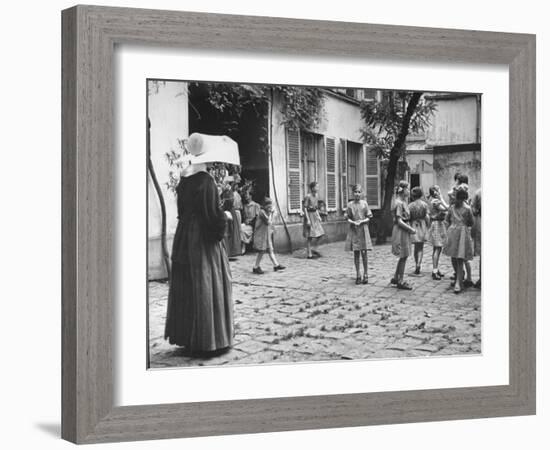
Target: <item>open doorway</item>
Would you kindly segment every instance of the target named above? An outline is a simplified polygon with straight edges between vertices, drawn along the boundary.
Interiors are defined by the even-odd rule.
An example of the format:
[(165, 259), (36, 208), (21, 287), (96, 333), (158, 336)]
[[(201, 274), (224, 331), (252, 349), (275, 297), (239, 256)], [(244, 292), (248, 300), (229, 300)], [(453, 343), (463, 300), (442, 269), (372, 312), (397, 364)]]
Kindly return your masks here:
[[(253, 188), (252, 196), (255, 201), (261, 202), (265, 196), (269, 196), (269, 170), (267, 144), (268, 108), (267, 102), (263, 105), (253, 104), (243, 105), (238, 114), (228, 115), (227, 111), (216, 107), (211, 100), (212, 83), (203, 83), (195, 82), (189, 84), (189, 133), (197, 132), (216, 135), (227, 135), (238, 143), (241, 163), (241, 177), (243, 182), (248, 181), (252, 182)], [(224, 86), (230, 91), (232, 85), (228, 84)]]

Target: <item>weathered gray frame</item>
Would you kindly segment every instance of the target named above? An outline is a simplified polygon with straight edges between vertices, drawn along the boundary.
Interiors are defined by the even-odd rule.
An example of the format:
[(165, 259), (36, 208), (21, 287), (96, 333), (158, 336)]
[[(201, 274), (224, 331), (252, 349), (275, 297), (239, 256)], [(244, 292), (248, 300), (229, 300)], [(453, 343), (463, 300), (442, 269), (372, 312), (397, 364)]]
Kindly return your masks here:
[[(307, 429), (534, 414), (535, 410), (535, 39), (533, 35), (257, 17), (86, 6), (77, 6), (62, 12), (62, 175), (63, 236), (62, 325), (62, 438), (78, 443), (86, 443)], [(322, 55), (328, 57), (375, 57), (440, 62), (458, 62), (508, 65), (510, 86), (510, 277), (509, 281), (510, 329), (510, 383), (500, 386), (250, 400), (114, 407), (112, 357), (114, 284), (113, 239), (113, 162), (115, 149), (113, 142), (113, 52), (116, 43), (135, 43), (198, 49), (257, 51), (269, 53)]]

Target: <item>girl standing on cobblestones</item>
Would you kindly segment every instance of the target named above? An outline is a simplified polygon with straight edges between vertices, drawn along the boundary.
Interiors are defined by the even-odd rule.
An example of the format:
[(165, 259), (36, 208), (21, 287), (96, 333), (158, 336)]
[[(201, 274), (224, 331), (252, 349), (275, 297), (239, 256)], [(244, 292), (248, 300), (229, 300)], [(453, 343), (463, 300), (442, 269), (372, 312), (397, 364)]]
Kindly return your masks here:
[(312, 259), (314, 255), (320, 258), (320, 254), (316, 249), (312, 249), (312, 241), (315, 240), (315, 246), (316, 248), (319, 238), (325, 234), (321, 223), (321, 219), (319, 211), (320, 207), (320, 201), (318, 197), (318, 183), (314, 181), (309, 184), (309, 189), (310, 191), (303, 201), (303, 212), (304, 216), (303, 223), (303, 235), (306, 239), (307, 258)]
[[(368, 223), (372, 215), (367, 202), (361, 198), (362, 192), (362, 186), (358, 184), (353, 186), (353, 190), (354, 200), (349, 202), (345, 213), (345, 217), (349, 225), (350, 223), (345, 246), (345, 251), (353, 251), (356, 271), (356, 284), (368, 284), (368, 265), (367, 250), (372, 250), (372, 245), (368, 227)], [(362, 257), (363, 267), (363, 276), (361, 279), (360, 268), (360, 256)]]
[(465, 288), (464, 271), (464, 267), (465, 263), (473, 259), (473, 244), (469, 227), (473, 227), (474, 221), (474, 217), (471, 208), (466, 202), (468, 195), (467, 185), (462, 184), (456, 188), (454, 204), (450, 207), (445, 220), (448, 225), (447, 232), (448, 236), (443, 251), (446, 255), (451, 257), (452, 264), (456, 274), (456, 278), (452, 285), (455, 293), (459, 293)]
[(264, 253), (267, 253), (273, 264), (274, 271), (278, 271), (286, 268), (278, 263), (274, 253), (273, 240), (273, 224), (272, 226), (274, 212), (273, 207), (272, 200), (268, 198), (265, 198), (257, 218), (253, 241), (254, 243), (254, 247), (258, 252), (255, 265), (254, 266), (252, 272), (256, 274), (262, 274), (264, 273), (260, 266)]
[(409, 205), (410, 215), (410, 224), (415, 230), (417, 232), (411, 235), (411, 241), (414, 246), (415, 274), (420, 274), (422, 260), (423, 256), (424, 244), (427, 240), (430, 223), (429, 210), (427, 203), (422, 198), (424, 194), (422, 190), (418, 185), (411, 190), (411, 197), (412, 201)]
[(408, 283), (404, 281), (404, 272), (407, 258), (409, 257), (411, 249), (411, 234), (415, 234), (415, 229), (408, 224), (410, 217), (410, 213), (407, 200), (409, 196), (409, 184), (402, 179), (399, 183), (396, 189), (396, 198), (393, 212), (394, 218), (394, 222), (392, 234), (392, 253), (399, 258), (394, 276), (391, 280), (391, 284), (396, 284), (398, 289), (412, 290), (412, 288)]
[(432, 279), (440, 281), (443, 275), (439, 270), (439, 261), (442, 249), (446, 241), (447, 237), (446, 229), (444, 221), (448, 207), (447, 203), (442, 199), (439, 186), (435, 185), (429, 188), (430, 195), (429, 206), (429, 211), (431, 222), (428, 239), (433, 248), (432, 260), (433, 262)]

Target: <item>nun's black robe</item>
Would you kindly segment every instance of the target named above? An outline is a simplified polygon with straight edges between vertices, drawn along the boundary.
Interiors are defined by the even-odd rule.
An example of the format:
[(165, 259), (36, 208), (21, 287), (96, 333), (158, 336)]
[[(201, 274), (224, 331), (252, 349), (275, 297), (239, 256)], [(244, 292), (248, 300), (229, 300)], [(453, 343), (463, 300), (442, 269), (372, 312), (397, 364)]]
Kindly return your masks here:
[(172, 254), (172, 266), (165, 332), (165, 337), (172, 344), (185, 347), (189, 351), (207, 352), (230, 347), (233, 343), (233, 311), (231, 274), (227, 254), (223, 240), (226, 224), (225, 214), (220, 207), (219, 194), (213, 178), (207, 172), (199, 172), (188, 177), (182, 177), (177, 187), (178, 224), (174, 238)]

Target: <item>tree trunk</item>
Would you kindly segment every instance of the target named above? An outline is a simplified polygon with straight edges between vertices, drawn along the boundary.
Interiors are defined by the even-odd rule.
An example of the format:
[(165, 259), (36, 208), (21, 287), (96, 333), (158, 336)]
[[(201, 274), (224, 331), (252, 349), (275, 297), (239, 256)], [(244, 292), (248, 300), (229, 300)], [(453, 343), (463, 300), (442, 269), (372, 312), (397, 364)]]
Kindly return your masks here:
[(408, 104), (399, 133), (390, 152), (389, 160), (387, 170), (387, 174), (384, 185), (383, 216), (383, 224), (384, 238), (388, 235), (391, 228), (392, 221), (391, 212), (391, 205), (395, 184), (395, 180), (397, 169), (397, 164), (402, 154), (405, 147), (405, 142), (407, 137), (412, 116), (418, 104), (423, 93), (414, 91)]

